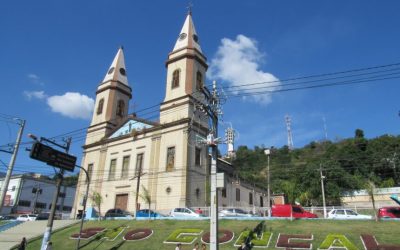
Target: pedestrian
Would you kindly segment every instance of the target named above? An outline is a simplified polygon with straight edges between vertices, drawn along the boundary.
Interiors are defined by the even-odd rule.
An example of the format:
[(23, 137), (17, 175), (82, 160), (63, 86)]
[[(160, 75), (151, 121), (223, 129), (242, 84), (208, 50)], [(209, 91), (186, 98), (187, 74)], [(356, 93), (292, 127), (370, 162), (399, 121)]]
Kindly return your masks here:
[(50, 240), (47, 245), (46, 250), (53, 250), (52, 243)]
[(197, 243), (195, 243), (193, 250), (199, 250), (199, 244)]
[(181, 243), (178, 243), (176, 246), (175, 250), (181, 250), (182, 249), (181, 246), (182, 246)]
[(202, 212), (201, 208), (199, 208), (195, 210), (195, 213), (200, 214), (200, 215), (203, 214), (203, 210)]
[(202, 243), (201, 250), (206, 250), (207, 248), (206, 249), (206, 244), (204, 243)]
[(18, 250), (25, 250), (27, 245), (27, 242), (25, 237), (23, 237), (21, 242), (19, 246), (18, 245)]

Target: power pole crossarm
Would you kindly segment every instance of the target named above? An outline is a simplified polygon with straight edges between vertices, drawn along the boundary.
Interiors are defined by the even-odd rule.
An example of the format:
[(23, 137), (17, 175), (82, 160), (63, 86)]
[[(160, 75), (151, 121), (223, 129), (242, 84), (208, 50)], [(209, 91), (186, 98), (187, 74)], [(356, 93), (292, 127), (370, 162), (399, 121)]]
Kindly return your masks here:
[(23, 132), (25, 125), (25, 120), (21, 120), (19, 132), (18, 133), (16, 142), (13, 149), (12, 154), (5, 178), (2, 187), (0, 195), (0, 214), (1, 214), (6, 194), (13, 169), (16, 159)]

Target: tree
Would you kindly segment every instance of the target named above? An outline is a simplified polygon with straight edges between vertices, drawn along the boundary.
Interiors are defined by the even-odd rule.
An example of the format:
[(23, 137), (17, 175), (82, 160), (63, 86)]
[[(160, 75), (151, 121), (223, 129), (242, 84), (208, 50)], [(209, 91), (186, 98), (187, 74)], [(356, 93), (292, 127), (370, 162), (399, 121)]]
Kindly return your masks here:
[(96, 205), (94, 206), (98, 209), (99, 217), (99, 221), (101, 218), (101, 205), (103, 201), (102, 195), (99, 193), (95, 191), (94, 191), (91, 197), (90, 197), (93, 202)]
[(366, 184), (366, 190), (369, 195), (370, 196), (373, 207), (374, 214), (375, 216), (375, 220), (378, 221), (377, 212), (376, 214), (375, 200), (374, 196), (375, 190), (375, 184), (370, 180), (368, 180)]
[(151, 201), (151, 196), (149, 191), (143, 184), (142, 187), (142, 191), (143, 189), (142, 193), (139, 193), (139, 197), (145, 201), (148, 205), (149, 215), (149, 219), (151, 215), (150, 209), (151, 203), (152, 199)]

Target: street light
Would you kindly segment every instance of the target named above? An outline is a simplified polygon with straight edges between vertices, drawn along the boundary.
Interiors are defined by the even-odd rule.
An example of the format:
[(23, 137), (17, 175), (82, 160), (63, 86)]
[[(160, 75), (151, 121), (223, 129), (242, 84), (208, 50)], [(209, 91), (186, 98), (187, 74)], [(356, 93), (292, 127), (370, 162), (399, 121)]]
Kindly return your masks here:
[(270, 149), (265, 149), (264, 152), (265, 155), (267, 155), (267, 204), (268, 212), (268, 216), (269, 218), (271, 214), (270, 213)]

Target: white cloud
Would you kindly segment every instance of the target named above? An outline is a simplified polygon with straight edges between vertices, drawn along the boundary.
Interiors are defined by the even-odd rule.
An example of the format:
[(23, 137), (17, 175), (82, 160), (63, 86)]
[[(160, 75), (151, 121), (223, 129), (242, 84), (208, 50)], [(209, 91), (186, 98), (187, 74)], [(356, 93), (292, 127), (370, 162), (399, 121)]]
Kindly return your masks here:
[(47, 98), (47, 95), (43, 92), (45, 91), (24, 91), (23, 93), (30, 101), (33, 98), (39, 99), (43, 99)]
[(53, 112), (59, 113), (67, 117), (72, 118), (90, 119), (94, 106), (94, 100), (88, 96), (75, 92), (68, 92), (61, 96), (54, 95), (56, 96), (51, 96), (47, 98), (47, 103), (50, 107)]
[(32, 74), (28, 74), (27, 76), (31, 81), (32, 82), (35, 84), (37, 84), (41, 86), (45, 85), (44, 84), (44, 82), (42, 82), (39, 76), (35, 74), (31, 73)]
[[(238, 35), (235, 40), (231, 40), (228, 38), (223, 38), (216, 54), (211, 62), (210, 73), (210, 77), (219, 79), (228, 82), (231, 88), (227, 91), (233, 91), (234, 94), (251, 94), (257, 92), (273, 91), (281, 88), (279, 81), (273, 74), (260, 70), (260, 65), (263, 61), (265, 55), (259, 51), (257, 41), (242, 35)], [(262, 94), (252, 95), (246, 98), (261, 104), (267, 104), (271, 102), (271, 96), (267, 93)], [(255, 83), (263, 83), (261, 84), (253, 84)]]

